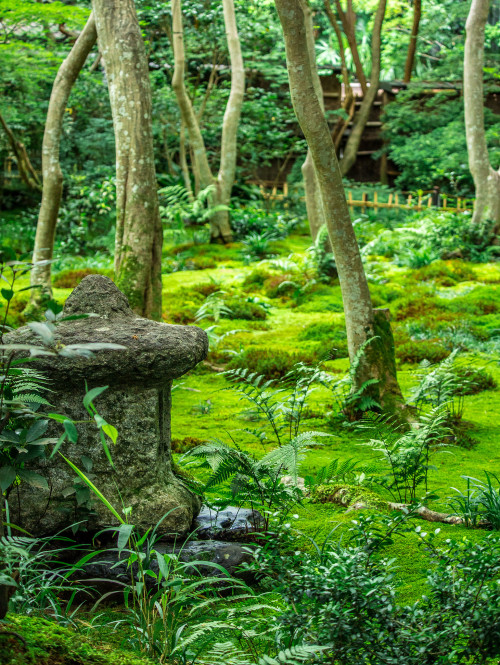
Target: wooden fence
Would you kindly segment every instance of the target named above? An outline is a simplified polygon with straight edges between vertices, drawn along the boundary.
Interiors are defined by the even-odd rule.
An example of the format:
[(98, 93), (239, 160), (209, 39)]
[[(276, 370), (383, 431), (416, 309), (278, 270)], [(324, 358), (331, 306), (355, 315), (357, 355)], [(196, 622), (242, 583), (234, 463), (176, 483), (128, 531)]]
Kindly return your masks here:
[[(402, 209), (421, 211), (431, 207), (436, 207), (449, 212), (461, 212), (473, 209), (474, 199), (470, 199), (433, 194), (428, 192), (417, 195), (392, 193), (384, 193), (387, 200), (383, 200), (377, 191), (371, 192), (373, 199), (369, 199), (369, 193), (363, 192), (360, 199), (354, 199), (352, 190), (347, 190), (347, 202), (350, 207), (364, 209), (373, 208), (376, 212), (379, 208)], [(289, 198), (288, 184), (284, 183), (281, 193), (275, 185), (269, 191), (262, 185), (258, 186), (262, 196), (265, 200), (276, 201), (284, 201)], [(306, 197), (301, 196), (301, 201)]]

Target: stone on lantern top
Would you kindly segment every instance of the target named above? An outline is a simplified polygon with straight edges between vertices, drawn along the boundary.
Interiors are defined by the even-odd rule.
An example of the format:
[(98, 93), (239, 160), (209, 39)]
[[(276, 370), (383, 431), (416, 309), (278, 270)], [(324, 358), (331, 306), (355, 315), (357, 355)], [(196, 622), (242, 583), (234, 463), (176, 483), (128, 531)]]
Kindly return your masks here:
[[(78, 356), (43, 356), (35, 358), (30, 365), (42, 370), (62, 388), (70, 385), (82, 387), (86, 379), (90, 387), (101, 385), (124, 386), (136, 386), (146, 389), (163, 387), (173, 379), (180, 377), (206, 357), (208, 352), (208, 337), (203, 329), (193, 326), (172, 325), (157, 322), (137, 316), (130, 307), (126, 297), (109, 278), (101, 275), (89, 275), (83, 279), (68, 298), (64, 307), (64, 315), (90, 314), (91, 316), (75, 320), (63, 321), (57, 325), (55, 333), (56, 345), (64, 345), (92, 343), (111, 343), (123, 346), (120, 350), (105, 349), (96, 351), (90, 357)], [(9, 343), (18, 343), (40, 345), (39, 339), (28, 326), (9, 334)]]

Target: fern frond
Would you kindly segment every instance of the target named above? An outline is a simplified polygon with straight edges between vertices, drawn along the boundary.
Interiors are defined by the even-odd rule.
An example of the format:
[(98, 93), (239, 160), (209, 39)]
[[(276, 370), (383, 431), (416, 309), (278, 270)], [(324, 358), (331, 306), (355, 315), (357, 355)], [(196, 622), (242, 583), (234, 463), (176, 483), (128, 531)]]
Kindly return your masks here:
[(305, 662), (312, 659), (316, 654), (327, 649), (328, 647), (313, 645), (297, 645), (279, 652), (276, 657), (272, 657), (265, 654), (260, 658), (259, 657), (258, 665), (301, 665)]

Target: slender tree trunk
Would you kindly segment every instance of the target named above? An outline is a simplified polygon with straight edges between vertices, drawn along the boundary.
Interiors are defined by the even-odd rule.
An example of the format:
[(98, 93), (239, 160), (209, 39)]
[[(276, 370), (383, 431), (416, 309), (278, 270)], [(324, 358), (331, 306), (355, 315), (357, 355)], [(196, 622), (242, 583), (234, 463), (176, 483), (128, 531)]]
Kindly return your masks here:
[[(301, 168), (304, 181), (306, 208), (312, 240), (315, 241), (320, 230), (326, 223), (319, 185), (310, 149), (308, 148), (306, 159)], [(304, 14), (306, 37), (311, 68), (312, 80), (316, 94), (324, 114), (324, 101), (323, 92), (316, 64), (315, 47), (313, 24), (313, 14), (311, 9), (306, 0), (299, 0)], [(328, 238), (327, 250), (332, 251), (331, 244)]]
[(336, 7), (350, 48), (356, 73), (356, 76), (361, 87), (363, 94), (366, 94), (367, 88), (367, 83), (366, 78), (360, 58), (357, 44), (355, 31), (356, 17), (352, 4), (352, 0), (348, 0), (346, 12), (343, 10), (341, 5), (340, 0), (335, 0)]
[[(70, 52), (59, 68), (52, 90), (47, 114), (42, 149), (42, 163), (43, 183), (42, 200), (38, 218), (33, 255), (34, 266), (31, 272), (31, 285), (39, 287), (31, 291), (32, 302), (38, 303), (51, 294), (51, 266), (57, 221), (63, 189), (63, 176), (60, 164), (60, 144), (63, 118), (71, 90), (83, 66), (97, 39), (95, 20), (92, 13), (83, 30), (74, 44)], [(43, 261), (42, 265), (36, 264)]]
[(194, 201), (194, 197), (192, 189), (191, 182), (187, 160), (186, 154), (185, 133), (185, 126), (183, 121), (181, 120), (180, 134), (179, 139), (179, 159), (184, 182), (188, 195), (189, 201), (192, 202)]
[(500, 171), (496, 171), (492, 168), (489, 158), (484, 125), (484, 94), (483, 77), (484, 55), (484, 42), (485, 28), (488, 16), (490, 4), (490, 0), (472, 0), (469, 14), (466, 24), (466, 34), (464, 58), (464, 80), (463, 84), (466, 136), (470, 171), (473, 177), (476, 193), (476, 198), (473, 216), (473, 220), (478, 223), (488, 219), (495, 221), (497, 231), (500, 224)]
[(324, 0), (324, 5), (327, 16), (335, 32), (339, 48), (339, 53), (341, 61), (342, 78), (345, 92), (345, 96), (342, 105), (343, 111), (347, 114), (345, 118), (339, 117), (332, 133), (332, 137), (337, 153), (339, 149), (342, 138), (353, 117), (355, 109), (355, 98), (350, 83), (341, 31), (334, 13), (331, 7), (330, 0)]
[(161, 316), (162, 283), (161, 277), (162, 228), (160, 219), (154, 158), (152, 127), (152, 104), (148, 65), (143, 41), (133, 0), (93, 0), (93, 7), (97, 28), (99, 47), (103, 59), (108, 82), (116, 145), (116, 228), (115, 251), (115, 279), (118, 286), (127, 296), (133, 310), (140, 315), (159, 320)]
[(421, 16), (421, 0), (414, 0), (414, 8), (412, 28), (405, 65), (404, 78), (404, 82), (409, 83), (411, 79), (414, 63)]
[[(225, 28), (231, 66), (231, 86), (229, 98), (226, 106), (222, 128), (220, 165), (217, 179), (218, 197), (218, 203), (226, 206), (230, 204), (231, 193), (235, 178), (237, 154), (237, 136), (245, 90), (245, 75), (240, 43), (236, 22), (234, 0), (223, 0), (223, 7)], [(228, 210), (217, 212), (215, 217), (218, 236), (212, 235), (212, 239), (228, 242), (233, 238), (230, 226)]]
[(380, 79), (381, 57), (381, 33), (386, 7), (386, 0), (380, 0), (375, 17), (372, 35), (371, 57), (372, 61), (372, 66), (370, 78), (370, 85), (364, 94), (362, 103), (358, 112), (354, 117), (352, 130), (347, 141), (342, 159), (340, 161), (340, 166), (342, 175), (346, 175), (355, 163), (361, 139), (373, 105), (378, 93)]
[[(317, 175), (327, 227), (334, 251), (341, 287), (345, 314), (349, 354), (352, 363), (356, 361), (355, 384), (358, 389), (369, 379), (376, 379), (376, 396), (382, 408), (392, 411), (401, 404), (402, 398), (395, 374), (394, 347), (389, 325), (385, 325), (374, 312), (357, 242), (351, 221), (343, 187), (341, 175), (329, 129), (316, 91), (306, 32), (304, 11), (300, 0), (275, 0), (284, 35), (291, 94), (294, 110), (309, 147)], [(363, 352), (364, 343), (373, 338)]]
[(41, 191), (42, 187), (39, 180), (38, 175), (31, 163), (25, 147), (23, 143), (17, 139), (1, 114), (0, 115), (0, 123), (7, 137), (11, 149), (15, 156), (20, 176), (27, 186), (37, 191)]

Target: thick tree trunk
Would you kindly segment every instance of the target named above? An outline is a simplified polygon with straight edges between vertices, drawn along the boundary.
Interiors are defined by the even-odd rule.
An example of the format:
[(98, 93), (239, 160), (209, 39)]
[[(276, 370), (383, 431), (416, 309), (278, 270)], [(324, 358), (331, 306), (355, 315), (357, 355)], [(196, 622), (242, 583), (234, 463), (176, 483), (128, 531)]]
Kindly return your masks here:
[(116, 145), (116, 180), (117, 184), (115, 260), (115, 279), (118, 286), (127, 296), (133, 310), (142, 316), (160, 320), (162, 291), (161, 272), (162, 228), (160, 220), (153, 147), (151, 92), (147, 59), (133, 0), (93, 0), (93, 7), (97, 28), (99, 47), (103, 59), (108, 82)]
[[(212, 202), (218, 205), (229, 205), (235, 174), (237, 150), (237, 135), (244, 93), (244, 69), (236, 23), (233, 0), (223, 0), (224, 19), (231, 66), (231, 89), (224, 116), (222, 131), (220, 168), (216, 178), (212, 173), (198, 119), (186, 90), (184, 73), (185, 63), (181, 0), (172, 0), (173, 43), (174, 57), (174, 72), (172, 84), (183, 121), (187, 127), (190, 145), (193, 153), (193, 169), (195, 178), (203, 189), (211, 185), (215, 186)], [(232, 236), (228, 212), (222, 210), (214, 214), (210, 222), (211, 240), (215, 242), (231, 242)]]
[[(38, 218), (33, 255), (34, 266), (31, 272), (31, 286), (40, 287), (31, 291), (32, 303), (39, 303), (51, 295), (51, 263), (58, 215), (63, 189), (63, 176), (60, 164), (60, 144), (63, 118), (72, 88), (83, 66), (97, 39), (96, 26), (92, 13), (83, 30), (74, 44), (70, 52), (59, 68), (52, 90), (47, 114), (42, 149), (42, 162), (43, 184), (42, 199)], [(38, 262), (48, 262), (38, 266)]]
[(0, 123), (7, 137), (11, 149), (14, 154), (18, 168), (20, 177), (27, 186), (37, 191), (41, 191), (42, 187), (39, 180), (38, 175), (31, 163), (24, 144), (17, 139), (1, 114), (0, 115)]
[(484, 42), (485, 28), (489, 12), (490, 0), (472, 0), (469, 14), (466, 24), (466, 34), (464, 58), (464, 80), (463, 84), (466, 136), (468, 152), (469, 168), (474, 180), (476, 195), (473, 220), (478, 223), (488, 219), (492, 220), (496, 223), (497, 231), (500, 224), (500, 172), (495, 171), (492, 167), (489, 158), (484, 125), (484, 89), (483, 84)]
[(315, 87), (307, 40), (303, 7), (300, 0), (275, 0), (284, 34), (292, 102), (296, 115), (309, 147), (317, 176), (328, 230), (335, 256), (341, 286), (345, 315), (350, 361), (356, 364), (355, 380), (356, 388), (361, 388), (367, 379), (377, 378), (377, 396), (382, 407), (392, 410), (403, 401), (395, 375), (394, 351), (393, 344), (385, 345), (386, 338), (379, 338), (379, 344), (369, 343), (370, 353), (363, 353), (364, 343), (382, 332), (377, 326), (357, 241), (354, 233), (344, 192), (341, 175), (329, 129)]
[(386, 7), (386, 0), (380, 0), (375, 17), (372, 35), (371, 57), (372, 61), (372, 65), (369, 88), (365, 91), (359, 111), (354, 117), (352, 130), (347, 141), (342, 159), (340, 161), (340, 166), (342, 175), (346, 175), (355, 163), (359, 147), (365, 127), (378, 92), (380, 78), (381, 58), (381, 33)]
[(421, 0), (414, 0), (414, 8), (412, 29), (406, 58), (404, 76), (404, 82), (409, 83), (411, 79), (414, 64), (419, 28), (421, 13)]

